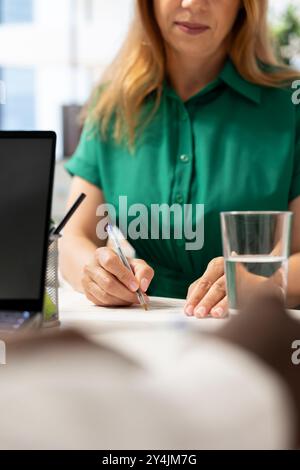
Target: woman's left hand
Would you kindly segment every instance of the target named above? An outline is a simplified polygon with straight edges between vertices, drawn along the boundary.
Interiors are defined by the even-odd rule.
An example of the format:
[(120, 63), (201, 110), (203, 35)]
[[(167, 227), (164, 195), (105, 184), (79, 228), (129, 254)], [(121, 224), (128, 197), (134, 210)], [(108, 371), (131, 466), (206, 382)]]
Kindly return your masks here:
[[(225, 264), (223, 256), (214, 259), (209, 263), (204, 275), (190, 285), (188, 292), (185, 308), (186, 315), (190, 316), (194, 315), (198, 318), (203, 318), (210, 314), (216, 318), (223, 318), (227, 316), (229, 307), (228, 302), (227, 289), (225, 273)], [(252, 289), (258, 285), (264, 283), (268, 280), (272, 280), (275, 286), (276, 284), (283, 295), (284, 275), (281, 269), (277, 270), (273, 275), (268, 278), (260, 275), (249, 272), (241, 262), (236, 264), (236, 293), (238, 305), (243, 301)]]
[(193, 315), (201, 319), (209, 314), (217, 318), (222, 318), (226, 316), (228, 311), (228, 304), (226, 283), (225, 274), (225, 266), (223, 257), (214, 258), (209, 264), (203, 276), (190, 285), (188, 292), (185, 308), (186, 315), (191, 316)]

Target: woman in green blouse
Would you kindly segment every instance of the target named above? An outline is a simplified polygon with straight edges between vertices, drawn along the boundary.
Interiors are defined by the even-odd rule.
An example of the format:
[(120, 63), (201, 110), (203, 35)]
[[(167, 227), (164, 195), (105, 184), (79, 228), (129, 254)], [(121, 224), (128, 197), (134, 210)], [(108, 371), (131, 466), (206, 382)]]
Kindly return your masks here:
[[(66, 230), (60, 247), (62, 273), (74, 288), (85, 293), (88, 299), (98, 305), (127, 305), (138, 302), (135, 292), (139, 287), (150, 295), (186, 298), (186, 315), (223, 317), (228, 307), (222, 254), (219, 213), (228, 210), (292, 210), (294, 217), (289, 274), (288, 305), (292, 307), (300, 303), (300, 133), (300, 105), (298, 107), (296, 73), (276, 63), (268, 41), (267, 26), (268, 0), (137, 0), (135, 19), (123, 48), (92, 96), (79, 146), (66, 168), (74, 176), (69, 203), (82, 191), (89, 196)], [(121, 219), (127, 223), (133, 220), (129, 208), (142, 207), (139, 219), (140, 236), (127, 235), (127, 239), (135, 249), (137, 257), (131, 260), (135, 276), (128, 271), (97, 230), (103, 212), (99, 208), (105, 202), (115, 209), (116, 223), (121, 225)], [(169, 217), (170, 236), (162, 237), (163, 219), (154, 219), (150, 212), (153, 206), (190, 208), (188, 220), (197, 239), (190, 243), (189, 234), (173, 235), (179, 226), (177, 219)]]

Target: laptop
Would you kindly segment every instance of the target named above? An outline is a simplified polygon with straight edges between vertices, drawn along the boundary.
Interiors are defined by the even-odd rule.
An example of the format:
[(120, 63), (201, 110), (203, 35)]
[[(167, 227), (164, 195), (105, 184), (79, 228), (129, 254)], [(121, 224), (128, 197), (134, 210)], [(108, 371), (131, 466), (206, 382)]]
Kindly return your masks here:
[(37, 326), (41, 324), (45, 283), (48, 242), (50, 223), (55, 161), (56, 133), (48, 131), (0, 131), (0, 331), (11, 332), (30, 326)]

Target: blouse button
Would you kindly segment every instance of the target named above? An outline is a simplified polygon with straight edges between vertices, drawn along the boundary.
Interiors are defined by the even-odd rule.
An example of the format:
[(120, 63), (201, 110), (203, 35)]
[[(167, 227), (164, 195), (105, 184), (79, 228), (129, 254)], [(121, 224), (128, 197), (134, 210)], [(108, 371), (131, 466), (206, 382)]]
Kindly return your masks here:
[(184, 163), (188, 163), (189, 161), (189, 156), (187, 155), (181, 155), (180, 157), (180, 161)]
[(176, 198), (176, 202), (180, 204), (184, 203), (183, 202), (183, 197), (180, 193), (178, 194), (177, 194)]

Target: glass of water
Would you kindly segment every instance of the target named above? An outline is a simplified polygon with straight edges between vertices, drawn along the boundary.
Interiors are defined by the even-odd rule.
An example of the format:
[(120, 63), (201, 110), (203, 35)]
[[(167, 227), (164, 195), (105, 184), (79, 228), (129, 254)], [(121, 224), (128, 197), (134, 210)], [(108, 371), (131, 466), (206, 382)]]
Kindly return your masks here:
[(252, 288), (267, 280), (272, 281), (280, 288), (284, 298), (286, 298), (288, 270), (288, 259), (290, 252), (291, 225), (293, 212), (221, 212), (221, 221), (223, 252), (225, 260), (225, 269), (229, 309), (239, 309), (244, 299), (248, 296)]

